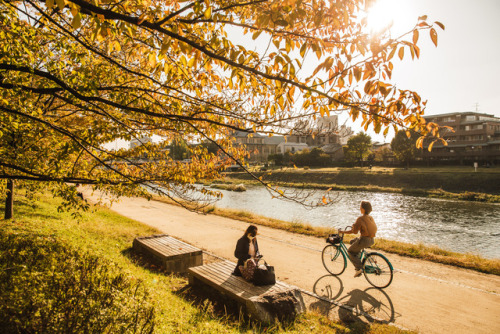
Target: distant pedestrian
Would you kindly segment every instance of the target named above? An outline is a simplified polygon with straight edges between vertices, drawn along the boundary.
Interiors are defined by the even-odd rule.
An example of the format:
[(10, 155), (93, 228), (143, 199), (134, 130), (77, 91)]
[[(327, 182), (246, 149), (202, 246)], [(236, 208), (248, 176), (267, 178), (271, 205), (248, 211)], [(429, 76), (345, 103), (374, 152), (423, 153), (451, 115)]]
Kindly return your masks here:
[(359, 255), (362, 250), (371, 246), (374, 244), (374, 240), (377, 230), (377, 226), (372, 216), (369, 215), (373, 209), (369, 201), (362, 201), (360, 206), (361, 216), (357, 218), (356, 222), (352, 225), (352, 229), (348, 231), (339, 231), (339, 233), (352, 234), (356, 234), (360, 231), (360, 236), (350, 241), (351, 246), (348, 249), (349, 257), (356, 270), (354, 277), (359, 277), (362, 273), (362, 264)]
[(255, 263), (257, 263), (257, 261), (261, 256), (259, 250), (258, 243), (256, 238), (258, 230), (255, 225), (250, 225), (246, 230), (244, 234), (237, 242), (234, 254), (238, 261), (235, 269), (232, 274), (236, 276), (242, 276), (239, 266), (244, 266), (246, 261), (250, 259), (256, 260)]

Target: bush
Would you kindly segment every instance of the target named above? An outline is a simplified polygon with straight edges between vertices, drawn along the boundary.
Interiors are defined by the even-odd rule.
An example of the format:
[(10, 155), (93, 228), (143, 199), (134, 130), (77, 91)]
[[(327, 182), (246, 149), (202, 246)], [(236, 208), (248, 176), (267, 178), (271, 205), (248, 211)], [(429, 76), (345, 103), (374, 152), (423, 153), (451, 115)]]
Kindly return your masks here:
[(0, 328), (8, 333), (151, 333), (154, 329), (154, 308), (147, 299), (148, 293), (140, 282), (133, 282), (111, 264), (90, 254), (80, 254), (54, 239), (46, 237), (14, 233), (6, 234), (0, 231), (0, 315)]

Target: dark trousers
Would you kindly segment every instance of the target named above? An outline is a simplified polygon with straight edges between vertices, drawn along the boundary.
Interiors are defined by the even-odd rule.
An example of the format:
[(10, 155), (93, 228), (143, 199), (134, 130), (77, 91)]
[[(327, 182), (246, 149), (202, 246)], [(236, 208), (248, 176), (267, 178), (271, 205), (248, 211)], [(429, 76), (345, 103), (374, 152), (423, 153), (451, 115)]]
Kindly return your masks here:
[(374, 238), (365, 237), (361, 236), (351, 240), (350, 242), (351, 246), (348, 249), (348, 255), (356, 270), (358, 270), (362, 268), (362, 264), (359, 255), (362, 250), (371, 246), (374, 244)]

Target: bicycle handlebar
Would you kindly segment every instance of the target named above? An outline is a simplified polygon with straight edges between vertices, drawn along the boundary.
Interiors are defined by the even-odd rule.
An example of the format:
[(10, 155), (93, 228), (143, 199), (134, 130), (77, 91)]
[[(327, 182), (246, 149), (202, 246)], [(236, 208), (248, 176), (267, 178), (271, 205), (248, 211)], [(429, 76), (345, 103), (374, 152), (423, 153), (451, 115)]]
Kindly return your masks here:
[(352, 226), (346, 226), (346, 227), (343, 232), (340, 228), (339, 231), (338, 229), (339, 233), (344, 233), (349, 230), (352, 230)]

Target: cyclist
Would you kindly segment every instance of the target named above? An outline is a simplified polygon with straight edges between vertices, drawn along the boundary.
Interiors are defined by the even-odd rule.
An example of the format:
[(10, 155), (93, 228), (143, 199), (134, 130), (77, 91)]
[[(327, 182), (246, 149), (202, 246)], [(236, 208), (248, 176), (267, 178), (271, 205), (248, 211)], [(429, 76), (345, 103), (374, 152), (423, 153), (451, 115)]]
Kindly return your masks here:
[(359, 255), (362, 250), (371, 246), (374, 244), (374, 240), (377, 230), (377, 226), (372, 216), (369, 215), (372, 210), (370, 202), (366, 201), (362, 201), (360, 207), (361, 215), (352, 226), (352, 230), (343, 231), (339, 230), (339, 233), (352, 234), (356, 234), (360, 231), (360, 237), (355, 238), (350, 241), (351, 246), (348, 249), (348, 255), (356, 270), (354, 277), (360, 277), (363, 271), (362, 264)]

